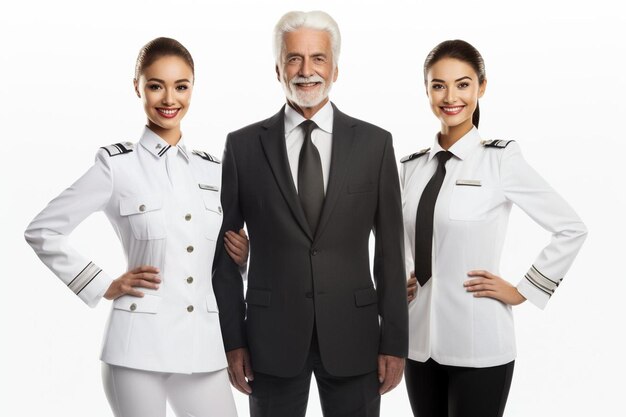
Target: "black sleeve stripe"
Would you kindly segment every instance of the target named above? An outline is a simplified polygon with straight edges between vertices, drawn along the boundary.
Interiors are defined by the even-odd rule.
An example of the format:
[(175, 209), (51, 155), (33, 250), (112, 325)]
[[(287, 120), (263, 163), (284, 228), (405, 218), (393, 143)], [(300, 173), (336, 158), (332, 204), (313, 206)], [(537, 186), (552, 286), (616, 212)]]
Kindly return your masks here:
[(534, 286), (543, 292), (550, 296), (554, 293), (549, 291), (549, 290), (533, 281), (527, 274), (525, 277), (533, 286)]
[(78, 295), (82, 292), (83, 288), (84, 289), (91, 283), (102, 270), (99, 270), (82, 288), (75, 294)]
[(543, 274), (542, 274), (533, 264), (532, 269), (544, 278), (551, 282), (553, 282), (557, 287), (559, 284), (561, 280), (562, 282), (562, 279), (557, 282), (549, 278)]

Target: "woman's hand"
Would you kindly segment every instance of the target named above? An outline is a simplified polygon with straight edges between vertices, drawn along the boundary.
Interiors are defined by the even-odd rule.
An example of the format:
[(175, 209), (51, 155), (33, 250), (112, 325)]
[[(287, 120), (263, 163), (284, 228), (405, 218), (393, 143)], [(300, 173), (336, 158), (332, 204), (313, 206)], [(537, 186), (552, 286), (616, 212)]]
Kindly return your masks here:
[(407, 282), (407, 292), (408, 300), (409, 304), (414, 298), (415, 300), (417, 289), (417, 280), (414, 271), (411, 271), (410, 274), (409, 278)]
[(123, 295), (130, 295), (138, 297), (143, 297), (144, 293), (135, 288), (139, 288), (158, 289), (161, 281), (158, 268), (148, 265), (144, 265), (127, 272), (113, 281), (103, 296), (109, 300), (113, 300)]
[(516, 287), (500, 277), (493, 274), (488, 271), (482, 270), (474, 270), (467, 273), (469, 277), (474, 277), (463, 284), (467, 291), (473, 293), (474, 297), (490, 297), (510, 305), (519, 305), (527, 299), (519, 293)]
[(238, 234), (232, 231), (225, 232), (224, 241), (225, 241), (224, 245), (227, 252), (234, 262), (240, 266), (244, 266), (247, 262), (249, 251), (249, 241), (244, 229), (240, 229)]

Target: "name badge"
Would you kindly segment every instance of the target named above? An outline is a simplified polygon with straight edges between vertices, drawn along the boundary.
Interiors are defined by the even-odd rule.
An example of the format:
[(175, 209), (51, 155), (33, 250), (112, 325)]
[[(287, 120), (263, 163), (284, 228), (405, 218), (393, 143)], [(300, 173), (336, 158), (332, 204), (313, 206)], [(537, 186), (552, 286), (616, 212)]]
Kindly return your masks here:
[(457, 186), (471, 186), (480, 187), (481, 185), (481, 181), (479, 180), (473, 180), (470, 179), (466, 180), (457, 180), (456, 183)]
[(215, 191), (215, 192), (219, 191), (219, 187), (206, 184), (198, 184), (199, 188), (203, 190)]

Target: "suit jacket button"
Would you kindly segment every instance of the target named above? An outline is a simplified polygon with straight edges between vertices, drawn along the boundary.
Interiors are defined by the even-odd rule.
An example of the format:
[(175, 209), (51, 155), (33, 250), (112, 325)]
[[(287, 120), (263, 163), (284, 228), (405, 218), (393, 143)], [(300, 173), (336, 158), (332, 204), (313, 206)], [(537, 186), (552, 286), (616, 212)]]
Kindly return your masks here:
[(318, 250), (317, 249), (313, 249), (311, 252), (311, 253), (312, 256), (316, 256), (318, 254)]
[(313, 292), (306, 292), (305, 295), (306, 298), (313, 298)]
[(135, 311), (137, 307), (138, 306), (134, 303), (133, 302), (130, 306), (130, 310), (133, 311)]

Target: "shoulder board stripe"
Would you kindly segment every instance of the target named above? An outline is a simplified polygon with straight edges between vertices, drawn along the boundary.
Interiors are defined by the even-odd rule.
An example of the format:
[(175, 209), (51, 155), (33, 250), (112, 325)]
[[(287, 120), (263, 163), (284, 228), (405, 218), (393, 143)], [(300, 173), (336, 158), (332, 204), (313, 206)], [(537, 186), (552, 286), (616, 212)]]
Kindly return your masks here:
[(427, 149), (419, 150), (421, 151), (409, 155), (404, 157), (399, 161), (402, 163), (404, 163), (418, 158), (426, 154), (430, 149), (431, 148), (425, 148)]
[(203, 151), (193, 150), (192, 153), (193, 154), (200, 157), (201, 158), (214, 163), (219, 164), (221, 163), (220, 160), (206, 152)]
[(110, 157), (129, 153), (133, 151), (134, 145), (128, 141), (124, 143), (118, 143), (102, 147), (100, 148), (106, 150)]
[(497, 148), (501, 148), (501, 149), (505, 148), (512, 142), (514, 142), (514, 140), (499, 140), (495, 139), (497, 140), (488, 140), (482, 141), (483, 146), (488, 147)]

